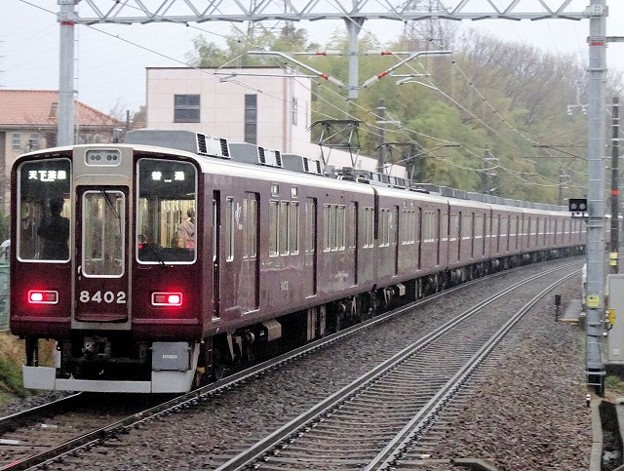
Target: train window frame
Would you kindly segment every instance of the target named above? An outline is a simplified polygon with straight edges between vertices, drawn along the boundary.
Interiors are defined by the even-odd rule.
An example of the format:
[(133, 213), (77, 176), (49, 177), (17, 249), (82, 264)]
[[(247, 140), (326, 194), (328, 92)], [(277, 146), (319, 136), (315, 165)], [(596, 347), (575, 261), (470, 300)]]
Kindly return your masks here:
[(380, 208), (380, 226), (379, 243), (379, 247), (387, 247), (390, 245), (389, 222), (389, 217), (390, 213), (389, 209), (385, 208)]
[(332, 204), (329, 211), (330, 223), (330, 228), (329, 251), (337, 251), (338, 247), (337, 237), (338, 233), (338, 212), (337, 205)]
[(422, 241), (425, 243), (431, 243), (435, 242), (435, 215), (434, 211), (426, 210), (423, 215), (424, 240)]
[(449, 218), (450, 222), (449, 229), (449, 241), (454, 242), (458, 241), (459, 233), (459, 228), (460, 224), (459, 219), (459, 214), (455, 213), (456, 214), (450, 214)]
[(364, 207), (365, 215), (365, 239), (364, 248), (374, 248), (374, 207)]
[(307, 197), (305, 203), (305, 254), (316, 254), (317, 221), (317, 198)]
[(443, 212), (441, 213), (439, 222), (440, 228), (440, 241), (447, 244), (449, 235), (449, 220), (447, 208), (445, 207)]
[(248, 204), (247, 193), (242, 201), (242, 212), (241, 216), (242, 218), (243, 238), (242, 259), (246, 261), (249, 257), (248, 253), (249, 249), (248, 247), (249, 243), (248, 238)]
[(226, 261), (230, 262), (234, 260), (235, 244), (235, 206), (234, 197), (230, 196), (226, 197), (225, 218), (225, 230), (226, 252)]
[(399, 238), (401, 245), (405, 245), (409, 244), (410, 230), (411, 230), (410, 223), (410, 211), (402, 207), (400, 215), (402, 222), (399, 227), (400, 227), (400, 231)]
[(346, 250), (346, 231), (345, 227), (346, 219), (346, 206), (343, 204), (324, 204), (324, 241), (323, 252), (333, 252)]
[[(20, 223), (17, 229), (18, 236), (16, 246), (17, 259), (22, 262), (43, 263), (68, 263), (72, 258), (72, 249), (74, 237), (72, 228), (74, 224), (74, 212), (71, 202), (71, 185), (73, 174), (73, 164), (70, 158), (63, 156), (58, 157), (23, 161), (18, 168), (17, 211), (19, 215)], [(69, 219), (68, 254), (67, 258), (53, 259), (40, 259), (43, 248), (43, 241), (41, 236), (36, 235), (37, 231), (44, 219), (44, 207), (55, 197), (63, 198), (61, 216)], [(28, 244), (22, 239), (29, 234), (35, 235)], [(38, 187), (28, 188), (37, 182)], [(26, 179), (22, 173), (27, 170)], [(29, 165), (34, 168), (28, 169)], [(43, 193), (38, 196), (39, 191)]]
[[(198, 185), (199, 171), (195, 163), (172, 157), (155, 157), (150, 154), (138, 155), (135, 165), (135, 228), (135, 259), (137, 263), (149, 265), (161, 264), (188, 265), (196, 263), (198, 256), (198, 242), (202, 240), (200, 232), (196, 229), (201, 227), (200, 213), (198, 205)], [(190, 208), (194, 211), (195, 243), (189, 247), (179, 247), (178, 232)], [(160, 168), (165, 173), (159, 177), (157, 173)], [(176, 189), (176, 179), (182, 186)], [(174, 178), (162, 178), (168, 176), (169, 172)], [(144, 191), (149, 197), (143, 196)], [(161, 177), (163, 183), (159, 183)]]
[(279, 200), (269, 200), (269, 257), (275, 257), (279, 256)]
[(212, 260), (213, 264), (217, 262), (218, 254), (218, 232), (216, 228), (218, 228), (218, 205), (216, 199), (212, 199), (212, 222), (213, 226), (212, 237)]
[(259, 227), (258, 218), (258, 212), (260, 197), (259, 193), (247, 192), (248, 210), (248, 216), (247, 220), (248, 228), (248, 257), (251, 259), (257, 259), (258, 253), (258, 231)]
[(242, 256), (243, 260), (253, 260), (257, 259), (257, 237), (258, 225), (257, 221), (259, 194), (252, 192), (246, 192), (242, 204), (243, 251)]
[(290, 251), (289, 244), (289, 223), (290, 225), (289, 216), (289, 202), (281, 200), (279, 204), (278, 225), (278, 251), (279, 255), (284, 256), (289, 255)]
[[(121, 190), (86, 190), (82, 196), (82, 245), (81, 249), (82, 259), (82, 274), (87, 278), (122, 278), (126, 272), (126, 259), (125, 255), (126, 237), (126, 196)], [(101, 250), (100, 257), (87, 257), (88, 251), (94, 247), (88, 246), (88, 242), (94, 239), (87, 233), (96, 226), (95, 222), (99, 222)], [(118, 272), (107, 273), (105, 268), (103, 273), (96, 273), (92, 271), (95, 263), (99, 265), (106, 264), (106, 260), (111, 261), (120, 268)], [(107, 237), (111, 227), (107, 220), (111, 213), (118, 222), (119, 237)], [(103, 197), (102, 203), (90, 208), (97, 208), (99, 212), (95, 216), (92, 211), (87, 211), (88, 202), (92, 196)], [(107, 258), (105, 249), (110, 250), (111, 246), (114, 253), (116, 251), (120, 258), (115, 257)], [(111, 193), (118, 196), (114, 203), (110, 198)], [(113, 233), (117, 232), (114, 228)]]
[(289, 209), (289, 218), (288, 222), (289, 228), (288, 227), (289, 235), (289, 251), (290, 255), (295, 255), (299, 254), (299, 202), (290, 202)]
[(417, 213), (415, 209), (411, 209), (413, 210), (410, 210), (410, 238), (408, 242), (410, 245), (414, 245), (416, 243), (417, 235)]
[(330, 217), (331, 208), (331, 204), (324, 204), (323, 209), (324, 232), (324, 236), (323, 251), (328, 253), (331, 249), (330, 241), (331, 237), (331, 227), (330, 223), (331, 215)]
[(357, 201), (351, 201), (347, 209), (347, 217), (348, 219), (346, 227), (348, 231), (348, 238), (347, 249), (352, 250), (357, 249), (358, 231), (359, 222), (358, 213), (358, 207), (359, 205)]
[(346, 247), (346, 232), (345, 228), (346, 216), (346, 209), (345, 205), (337, 205), (336, 226), (336, 243), (338, 251), (344, 251)]

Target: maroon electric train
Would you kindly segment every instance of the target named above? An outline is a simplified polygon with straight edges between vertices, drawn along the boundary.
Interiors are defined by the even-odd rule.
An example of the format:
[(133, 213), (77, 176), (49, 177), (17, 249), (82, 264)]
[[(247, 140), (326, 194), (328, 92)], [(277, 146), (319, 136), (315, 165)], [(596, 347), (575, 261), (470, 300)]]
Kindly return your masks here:
[[(76, 145), (32, 152), (19, 157), (12, 168), (10, 330), (25, 340), (27, 362), (23, 369), (25, 386), (36, 389), (157, 393), (182, 392), (285, 345), (308, 342), (397, 303), (413, 300), (445, 286), (528, 261), (579, 253), (584, 249), (585, 233), (582, 221), (565, 212), (514, 207), (438, 196), (414, 191), (322, 176), (319, 162), (255, 146), (183, 131), (140, 130), (129, 133), (125, 144)], [(178, 229), (191, 210), (195, 210), (195, 242), (189, 246), (180, 244)], [(39, 366), (38, 346), (42, 338), (56, 341), (55, 365)], [(58, 239), (41, 229), (55, 219)], [(62, 249), (50, 252), (50, 243)]]

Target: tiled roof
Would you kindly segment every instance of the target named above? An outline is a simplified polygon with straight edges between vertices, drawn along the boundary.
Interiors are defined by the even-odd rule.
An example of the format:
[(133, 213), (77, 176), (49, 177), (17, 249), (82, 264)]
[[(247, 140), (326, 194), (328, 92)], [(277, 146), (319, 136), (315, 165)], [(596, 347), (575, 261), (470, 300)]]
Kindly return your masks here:
[[(16, 90), (0, 89), (0, 127), (14, 126), (21, 127), (46, 126), (44, 127), (57, 126), (58, 92), (54, 90)], [(106, 127), (119, 126), (119, 122), (112, 117), (76, 100), (75, 105), (75, 125), (87, 127), (96, 126), (102, 126)]]

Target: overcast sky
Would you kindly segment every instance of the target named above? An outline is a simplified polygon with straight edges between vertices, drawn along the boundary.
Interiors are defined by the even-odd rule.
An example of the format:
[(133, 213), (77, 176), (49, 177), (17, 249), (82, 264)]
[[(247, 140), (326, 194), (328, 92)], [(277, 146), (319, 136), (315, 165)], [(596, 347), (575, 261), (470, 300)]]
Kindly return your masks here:
[[(122, 26), (107, 25), (81, 26), (77, 27), (77, 87), (79, 100), (103, 112), (108, 112), (114, 108), (137, 110), (145, 101), (145, 68), (152, 66), (184, 66), (185, 55), (193, 50), (192, 39), (202, 33), (211, 42), (222, 43), (223, 36), (230, 33), (232, 26), (226, 23), (208, 22), (200, 25), (185, 26), (168, 24), (158, 24)], [(2, 0), (0, 19), (0, 87), (10, 89), (57, 89), (59, 81), (59, 26), (55, 18), (59, 8), (56, 0)], [(564, 20), (525, 21), (489, 20), (476, 22), (462, 22), (460, 27), (486, 30), (506, 40), (531, 44), (553, 53), (576, 54), (586, 64), (588, 49), (586, 38), (589, 33), (589, 22)], [(327, 42), (332, 32), (345, 27), (341, 21), (318, 21), (313, 23), (302, 22), (295, 26), (309, 29), (309, 40), (323, 44)], [(399, 22), (370, 20), (364, 23), (363, 30), (373, 32), (384, 44), (395, 38), (402, 27)], [(607, 29), (608, 36), (624, 36), (624, 0), (607, 0), (610, 10)], [(624, 42), (609, 45), (607, 52), (607, 67), (624, 70)], [(546, 0), (551, 3), (562, 4), (561, 0)], [(587, 6), (590, 0), (582, 0), (580, 4)]]

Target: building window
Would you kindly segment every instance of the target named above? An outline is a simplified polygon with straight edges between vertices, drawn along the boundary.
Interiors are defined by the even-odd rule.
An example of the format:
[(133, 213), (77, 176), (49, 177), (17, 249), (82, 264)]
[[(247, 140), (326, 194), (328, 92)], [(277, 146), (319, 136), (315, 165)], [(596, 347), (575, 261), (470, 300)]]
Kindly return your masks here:
[(37, 150), (40, 148), (39, 141), (40, 137), (39, 134), (35, 133), (31, 133), (29, 140), (28, 147), (29, 151), (32, 151)]
[(12, 149), (17, 150), (21, 149), (21, 133), (15, 133), (15, 131), (12, 135)]
[(298, 121), (298, 102), (296, 97), (292, 97), (292, 125), (296, 126)]
[[(309, 114), (308, 103), (306, 100), (304, 110), (305, 126), (306, 130), (309, 126), (309, 119), (308, 121)], [(358, 163), (361, 163), (359, 160)]]
[(253, 94), (245, 94), (244, 127), (244, 142), (257, 144), (257, 117), (258, 113), (257, 102), (257, 95)]
[(174, 95), (174, 123), (200, 123), (200, 95)]

